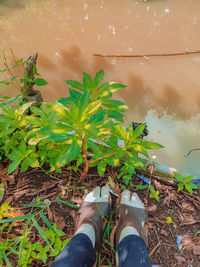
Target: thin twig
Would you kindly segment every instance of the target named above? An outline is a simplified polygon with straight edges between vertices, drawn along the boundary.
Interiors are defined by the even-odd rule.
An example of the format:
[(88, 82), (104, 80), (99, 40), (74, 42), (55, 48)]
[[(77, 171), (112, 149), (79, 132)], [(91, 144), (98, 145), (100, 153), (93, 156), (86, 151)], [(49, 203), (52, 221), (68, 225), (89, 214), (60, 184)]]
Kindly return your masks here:
[(133, 54), (127, 55), (129, 54), (124, 55), (118, 54), (93, 54), (94, 56), (103, 57), (115, 57), (138, 58), (142, 58), (155, 57), (172, 56), (183, 56), (187, 55), (200, 54), (200, 49), (199, 49), (195, 51), (188, 51), (176, 53), (166, 53), (150, 54)]
[(188, 156), (194, 151), (200, 150), (200, 148), (193, 148), (195, 149), (191, 149), (184, 157), (187, 157)]

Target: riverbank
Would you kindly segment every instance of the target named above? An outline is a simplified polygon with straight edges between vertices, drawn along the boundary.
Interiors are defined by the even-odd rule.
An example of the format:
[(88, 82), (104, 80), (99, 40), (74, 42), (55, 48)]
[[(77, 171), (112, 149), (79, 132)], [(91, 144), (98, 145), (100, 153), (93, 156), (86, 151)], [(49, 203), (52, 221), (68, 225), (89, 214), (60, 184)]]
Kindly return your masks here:
[[(119, 194), (124, 183), (116, 177), (119, 172), (119, 168), (108, 168), (102, 177), (99, 177), (96, 168), (91, 168), (88, 174), (83, 181), (80, 181), (81, 170), (75, 173), (64, 168), (62, 174), (55, 173), (47, 174), (41, 168), (31, 169), (30, 167), (24, 175), (19, 167), (11, 176), (6, 174), (8, 169), (7, 162), (1, 162), (0, 176), (5, 185), (5, 190), (3, 202), (9, 201), (18, 216), (26, 216), (40, 211), (41, 207), (27, 206), (23, 204), (39, 203), (38, 198), (41, 203), (49, 203), (43, 212), (45, 216), (52, 225), (56, 222), (56, 228), (63, 231), (66, 234), (61, 239), (66, 239), (71, 238), (74, 232), (74, 226), (76, 218), (77, 207), (81, 202), (84, 195), (98, 185), (109, 184), (114, 193)], [(135, 187), (130, 188), (139, 194), (148, 212), (149, 226), (149, 244), (148, 249), (153, 263), (162, 267), (177, 266), (189, 266), (198, 267), (200, 259), (200, 243), (199, 228), (200, 216), (199, 212), (200, 204), (200, 195), (196, 192), (191, 196), (188, 192), (184, 191), (177, 193), (177, 189), (169, 185), (164, 185), (157, 181), (153, 181), (155, 187), (160, 193), (160, 203), (154, 199), (149, 197), (149, 189), (141, 190)], [(115, 255), (113, 251), (113, 244), (110, 237), (114, 224), (114, 212), (112, 218), (109, 222), (109, 228), (106, 233), (102, 246), (102, 252), (99, 260), (100, 266), (115, 266)], [(32, 244), (39, 243), (44, 247), (46, 243), (34, 225), (29, 236)], [(21, 235), (27, 221), (27, 219), (22, 220), (15, 222), (11, 232), (12, 237)], [(54, 257), (49, 256), (50, 252), (47, 252), (47, 259), (45, 265), (40, 259), (33, 259), (31, 266), (49, 266)], [(41, 218), (37, 215), (35, 218), (43, 231), (48, 230), (47, 226)], [(17, 256), (11, 253), (9, 260), (13, 266), (17, 266)], [(142, 181), (137, 178), (133, 178), (134, 185), (142, 185)], [(6, 233), (2, 230), (1, 241), (5, 242)], [(182, 236), (181, 247), (177, 243), (177, 237)], [(117, 200), (112, 194), (113, 202)]]

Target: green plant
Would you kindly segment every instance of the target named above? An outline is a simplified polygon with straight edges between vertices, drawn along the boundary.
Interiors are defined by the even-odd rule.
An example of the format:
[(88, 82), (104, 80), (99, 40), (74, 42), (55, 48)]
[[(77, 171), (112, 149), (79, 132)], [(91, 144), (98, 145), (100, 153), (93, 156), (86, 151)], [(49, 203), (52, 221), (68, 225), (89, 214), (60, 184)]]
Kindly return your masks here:
[(9, 213), (13, 211), (15, 209), (13, 208), (9, 205), (9, 202), (6, 202), (2, 204), (0, 208), (0, 219), (1, 221), (3, 217), (8, 217)]
[[(81, 176), (83, 180), (89, 168), (96, 166), (100, 177), (105, 173), (106, 165), (117, 166), (122, 166), (121, 173), (118, 178), (122, 177), (127, 185), (130, 181), (132, 176), (135, 172), (135, 168), (143, 164), (142, 160), (136, 155), (136, 151), (148, 157), (146, 149), (157, 149), (163, 147), (156, 143), (150, 142), (139, 138), (145, 128), (145, 124), (139, 125), (134, 132), (131, 123), (126, 129), (119, 124), (123, 121), (123, 114), (127, 107), (123, 102), (111, 99), (113, 93), (126, 87), (121, 84), (110, 82), (101, 84), (104, 74), (102, 70), (95, 75), (94, 82), (88, 74), (84, 73), (83, 83), (72, 81), (66, 81), (68, 85), (76, 89), (69, 89), (70, 96), (59, 100), (52, 104), (42, 104), (40, 109), (31, 106), (32, 114), (36, 114), (28, 122), (35, 127), (26, 138), (30, 144), (34, 144), (38, 146), (38, 152), (42, 158), (50, 164), (52, 170), (60, 171), (63, 166), (75, 160), (76, 162), (76, 170), (82, 164), (84, 164), (84, 169)], [(119, 146), (119, 141), (123, 142), (124, 146)]]
[(155, 190), (155, 189), (151, 184), (150, 187), (150, 196), (149, 194), (150, 198), (155, 198), (159, 203), (160, 200), (159, 195), (159, 191)]
[[(26, 94), (33, 93), (39, 95), (39, 91), (33, 90), (33, 85), (39, 86), (43, 86), (47, 85), (47, 81), (40, 77), (40, 75), (37, 70), (36, 65), (37, 53), (35, 56), (31, 56), (28, 60), (21, 59), (17, 60), (14, 54), (12, 49), (10, 49), (10, 53), (13, 61), (14, 61), (14, 65), (10, 68), (5, 51), (3, 49), (3, 66), (0, 70), (1, 79), (0, 82), (0, 91), (4, 91), (4, 94), (0, 94), (0, 103), (7, 105), (13, 103), (17, 101), (17, 105), (21, 105), (29, 101)], [(5, 95), (5, 91), (13, 88), (17, 89), (17, 95), (13, 97), (8, 97), (10, 96)], [(40, 99), (34, 98), (36, 102)]]
[[(0, 229), (2, 237), (0, 243), (0, 262), (3, 263), (5, 262), (9, 267), (13, 266), (10, 261), (10, 256), (11, 258), (15, 257), (19, 266), (26, 267), (33, 263), (33, 260), (41, 260), (45, 265), (47, 258), (56, 256), (63, 249), (70, 239), (61, 240), (61, 237), (66, 234), (60, 230), (56, 230), (56, 225), (51, 225), (51, 224), (44, 214), (44, 211), (47, 206), (49, 201), (42, 202), (37, 198), (36, 203), (30, 204), (24, 204), (24, 206), (35, 208), (39, 208), (40, 210), (29, 215), (20, 216), (12, 218), (5, 219), (0, 221)], [(13, 234), (13, 232), (11, 236), (11, 231), (14, 231), (14, 226), (13, 222), (21, 221), (24, 226), (24, 219), (26, 222), (23, 230), (23, 234), (21, 236)], [(4, 203), (1, 207), (3, 217), (8, 217), (9, 211), (13, 211), (13, 208), (10, 207), (9, 203)], [(35, 227), (39, 234), (39, 239), (37, 243), (33, 243), (31, 242), (33, 230), (33, 227)], [(38, 223), (39, 218), (45, 223), (48, 228), (44, 232)]]
[[(62, 172), (62, 167), (72, 168), (76, 171), (83, 165), (82, 180), (86, 176), (90, 167), (96, 166), (100, 177), (104, 174), (107, 165), (114, 166), (121, 166), (121, 173), (117, 176), (124, 179), (127, 186), (130, 182), (132, 176), (135, 172), (135, 168), (144, 164), (137, 153), (143, 154), (144, 156), (148, 157), (147, 149), (157, 149), (163, 146), (140, 138), (146, 124), (141, 124), (134, 131), (131, 123), (126, 129), (119, 124), (123, 121), (123, 114), (127, 107), (123, 102), (117, 100), (111, 99), (113, 93), (124, 88), (124, 85), (112, 82), (101, 83), (103, 79), (104, 73), (101, 69), (96, 75), (93, 81), (89, 75), (84, 72), (83, 83), (75, 81), (67, 80), (67, 84), (76, 89), (69, 88), (69, 92), (70, 96), (59, 100), (54, 103), (42, 103), (40, 108), (33, 106), (30, 102), (18, 108), (14, 108), (3, 105), (1, 106), (5, 113), (0, 116), (0, 124), (5, 125), (0, 132), (0, 142), (4, 143), (3, 148), (5, 154), (12, 162), (9, 168), (9, 174), (13, 171), (21, 164), (22, 171), (26, 171), (29, 166), (34, 167), (42, 166), (47, 162), (50, 166), (50, 171)], [(30, 108), (31, 114), (26, 114), (27, 108)], [(71, 167), (68, 165), (75, 161), (75, 166)], [(119, 147), (119, 141), (125, 145)]]
[(0, 183), (0, 203), (2, 201), (4, 194), (5, 189), (4, 188), (4, 184), (2, 183)]
[(183, 190), (184, 188), (191, 194), (193, 193), (193, 189), (197, 189), (199, 188), (196, 184), (192, 182), (193, 178), (193, 176), (187, 176), (185, 177), (180, 174), (181, 173), (175, 172), (174, 171), (174, 176), (176, 180), (178, 183), (178, 192)]

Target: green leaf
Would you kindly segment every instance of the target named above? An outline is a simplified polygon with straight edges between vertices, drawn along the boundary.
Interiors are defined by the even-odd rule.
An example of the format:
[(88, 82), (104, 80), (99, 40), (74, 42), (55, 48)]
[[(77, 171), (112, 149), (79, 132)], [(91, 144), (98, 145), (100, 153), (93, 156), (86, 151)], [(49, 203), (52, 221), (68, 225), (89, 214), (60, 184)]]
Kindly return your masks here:
[(80, 99), (79, 108), (79, 119), (80, 119), (83, 112), (85, 110), (89, 103), (90, 99), (89, 95), (89, 91), (87, 91), (89, 90), (85, 91), (82, 95)]
[(16, 100), (20, 101), (20, 97), (22, 96), (18, 95), (17, 96), (10, 98), (8, 101), (4, 102), (3, 103), (3, 104), (8, 105), (16, 101)]
[(197, 184), (191, 183), (190, 184), (191, 188), (194, 189), (199, 189), (199, 186), (195, 185)]
[(24, 220), (29, 218), (33, 215), (26, 215), (24, 216), (20, 216), (12, 218), (1, 220), (0, 223), (6, 223), (20, 220)]
[(193, 191), (191, 187), (190, 183), (186, 183), (185, 185), (185, 189), (192, 195)]
[(14, 161), (9, 165), (9, 166), (7, 174), (9, 174), (13, 172), (19, 165), (21, 161), (21, 159), (19, 159)]
[(185, 184), (192, 181), (193, 180), (193, 176), (185, 176), (187, 177), (183, 177), (183, 183)]
[(72, 136), (73, 135), (65, 134), (50, 134), (50, 135), (44, 138), (44, 140), (52, 140), (56, 142), (64, 142), (68, 140), (71, 140)]
[(41, 75), (37, 72), (37, 69), (36, 64), (33, 64), (33, 74), (39, 76)]
[(112, 82), (109, 82), (109, 88), (112, 93), (116, 92), (123, 89), (124, 88), (128, 86), (125, 86), (125, 85)]
[(34, 78), (34, 83), (38, 86), (44, 86), (48, 84), (48, 82), (42, 78), (36, 78), (35, 80)]
[(123, 112), (127, 109), (129, 108), (122, 102), (117, 100), (109, 99), (107, 99), (103, 101), (103, 105), (111, 109), (118, 110), (122, 112)]
[(33, 222), (40, 235), (48, 245), (52, 248), (49, 242), (49, 241), (40, 227), (37, 222), (34, 218), (32, 218), (32, 222)]
[(118, 138), (119, 138), (123, 140), (126, 140), (127, 133), (126, 132), (121, 125), (116, 125), (115, 127), (114, 125), (113, 132)]
[(94, 80), (94, 87), (95, 89), (99, 86), (103, 79), (104, 75), (104, 71), (102, 70), (100, 70), (100, 71), (96, 73)]
[(124, 115), (117, 111), (113, 110), (109, 110), (108, 109), (107, 114), (109, 118), (113, 118), (121, 122), (123, 122), (123, 119)]
[(71, 86), (71, 87), (81, 90), (81, 91), (85, 91), (85, 89), (84, 85), (79, 82), (71, 80), (66, 80), (65, 82)]
[(181, 174), (177, 172), (174, 172), (174, 176), (177, 181), (182, 182), (183, 182), (183, 178)]
[(64, 97), (66, 98), (61, 98), (57, 101), (60, 103), (64, 105), (66, 105), (70, 104), (70, 97)]
[(73, 102), (78, 104), (80, 101), (80, 99), (82, 95), (83, 94), (75, 90), (71, 89), (69, 89), (70, 97)]
[(76, 205), (66, 201), (62, 200), (59, 198), (55, 199), (61, 203), (65, 204), (70, 207), (78, 209), (79, 207)]
[(84, 72), (83, 73), (83, 77), (84, 75), (83, 80), (83, 84), (86, 90), (90, 90), (88, 91), (92, 92), (93, 86), (93, 81), (89, 74), (88, 74)]
[(150, 198), (154, 198), (159, 202), (160, 201), (159, 198), (159, 191), (156, 191), (152, 185), (150, 185)]
[(29, 166), (32, 167), (39, 167), (39, 163), (37, 159), (38, 158), (31, 157), (27, 157), (29, 158), (24, 159), (21, 164), (22, 171), (23, 173), (27, 170)]
[(135, 187), (142, 190), (146, 189), (149, 185), (147, 184), (145, 185), (134, 185)]
[(183, 183), (179, 183), (178, 186), (178, 192), (183, 190), (184, 188), (184, 187)]
[(165, 147), (157, 143), (149, 141), (142, 140), (142, 146), (146, 149), (158, 149), (163, 148)]
[(132, 138), (136, 138), (141, 136), (145, 128), (146, 124), (144, 123), (140, 124), (142, 125), (137, 126), (135, 130), (134, 129)]
[(79, 154), (80, 152), (81, 154), (82, 144), (81, 140), (77, 139), (75, 139), (71, 142), (73, 143), (70, 145), (70, 161), (74, 160)]
[(19, 76), (15, 75), (17, 76), (13, 76), (11, 79), (11, 81), (13, 81)]
[(12, 117), (15, 117), (15, 113), (10, 107), (5, 105), (6, 104), (0, 104), (0, 106), (3, 110), (3, 111)]
[(42, 210), (40, 213), (40, 216), (46, 224), (57, 237), (59, 237), (59, 236), (55, 230), (52, 226), (51, 224), (44, 214)]
[(31, 106), (30, 108), (31, 112), (32, 113), (39, 116), (41, 115), (41, 109), (35, 106)]
[(21, 106), (20, 107), (20, 108), (15, 111), (17, 116), (21, 115), (35, 102), (29, 102), (27, 103), (26, 103)]
[[(90, 115), (98, 110), (102, 103), (100, 100), (96, 100), (98, 101), (95, 101), (89, 104), (85, 111), (88, 115)], [(104, 114), (106, 113), (104, 112), (103, 112)]]
[(102, 160), (98, 163), (97, 169), (100, 176), (100, 177), (104, 175), (103, 174), (105, 173), (106, 166), (106, 163)]
[(132, 144), (131, 146), (135, 151), (144, 155), (147, 157), (148, 157), (148, 154), (145, 148), (140, 144)]

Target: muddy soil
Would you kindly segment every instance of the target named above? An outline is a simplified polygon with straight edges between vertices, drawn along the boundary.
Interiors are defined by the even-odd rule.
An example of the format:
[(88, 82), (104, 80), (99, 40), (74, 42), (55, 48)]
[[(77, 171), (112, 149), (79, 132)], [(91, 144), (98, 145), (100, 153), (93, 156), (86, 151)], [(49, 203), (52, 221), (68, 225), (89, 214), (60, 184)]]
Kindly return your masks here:
[[(142, 190), (132, 186), (131, 190), (137, 192), (144, 203), (148, 213), (149, 226), (148, 239), (148, 249), (153, 264), (163, 267), (188, 266), (196, 267), (200, 266), (200, 234), (196, 233), (200, 230), (200, 196), (198, 192), (194, 192), (192, 196), (186, 191), (177, 193), (177, 188), (170, 186), (164, 185), (154, 179), (154, 185), (160, 193), (160, 203), (149, 197), (149, 189)], [(43, 201), (48, 198), (52, 203), (45, 212), (46, 216), (52, 224), (56, 222), (56, 226), (67, 234), (62, 238), (70, 238), (73, 236), (77, 210), (65, 204), (62, 204), (55, 199), (59, 196), (63, 200), (75, 204), (80, 204), (85, 194), (90, 191), (98, 185), (102, 185), (106, 183), (111, 184), (115, 193), (120, 194), (123, 182), (116, 178), (119, 171), (116, 167), (108, 169), (103, 177), (99, 177), (95, 168), (91, 168), (85, 180), (80, 181), (80, 172), (74, 173), (68, 170), (63, 170), (62, 174), (52, 173), (50, 175), (45, 173), (45, 170), (37, 169), (29, 169), (24, 175), (19, 168), (11, 175), (7, 175), (7, 163), (3, 162), (0, 166), (0, 178), (6, 188), (2, 202), (9, 201), (18, 213), (22, 215), (33, 213), (38, 208), (26, 207), (22, 207), (22, 204), (30, 203), (38, 197)], [(115, 255), (112, 251), (112, 240), (105, 239), (102, 244), (100, 262), (100, 266), (109, 266), (109, 260), (115, 267)], [(39, 260), (34, 260), (31, 266), (49, 266), (54, 259), (50, 257), (45, 265)], [(44, 242), (35, 229), (34, 233), (31, 237), (31, 243)], [(110, 222), (110, 234), (114, 226), (115, 213), (114, 212), (116, 199), (113, 195), (113, 213)], [(178, 235), (182, 237), (182, 249), (178, 249), (177, 240)], [(142, 181), (135, 177), (133, 177), (134, 184), (141, 185)], [(17, 267), (16, 258), (13, 257), (9, 259), (13, 265)], [(38, 222), (43, 230), (47, 227), (40, 219)], [(167, 222), (167, 217), (171, 217), (172, 223)], [(20, 230), (19, 223), (14, 231)], [(21, 221), (21, 229), (26, 222)], [(1, 233), (0, 238), (3, 239), (4, 235)]]

